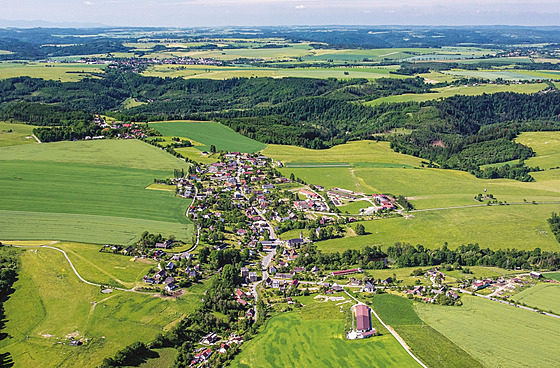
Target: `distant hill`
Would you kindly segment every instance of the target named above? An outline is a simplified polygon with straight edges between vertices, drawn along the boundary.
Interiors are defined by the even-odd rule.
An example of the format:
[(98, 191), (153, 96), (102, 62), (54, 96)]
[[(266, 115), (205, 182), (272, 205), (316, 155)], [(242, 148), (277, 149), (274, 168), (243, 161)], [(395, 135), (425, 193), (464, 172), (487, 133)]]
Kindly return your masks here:
[(37, 27), (46, 28), (100, 28), (107, 27), (107, 25), (96, 23), (65, 22), (52, 22), (41, 20), (10, 20), (0, 19), (0, 28), (39, 28)]

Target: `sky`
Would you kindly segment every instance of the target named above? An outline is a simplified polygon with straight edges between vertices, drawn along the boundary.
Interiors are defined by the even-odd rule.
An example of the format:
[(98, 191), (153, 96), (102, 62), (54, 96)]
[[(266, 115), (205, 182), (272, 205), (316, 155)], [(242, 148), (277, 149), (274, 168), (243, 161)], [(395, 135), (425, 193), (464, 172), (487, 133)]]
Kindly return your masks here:
[(178, 27), (223, 26), (312, 25), (531, 25), (560, 25), (560, 0), (377, 0), (109, 0), (0, 0), (0, 19), (11, 20), (41, 20), (55, 22), (99, 23), (114, 26), (155, 26)]

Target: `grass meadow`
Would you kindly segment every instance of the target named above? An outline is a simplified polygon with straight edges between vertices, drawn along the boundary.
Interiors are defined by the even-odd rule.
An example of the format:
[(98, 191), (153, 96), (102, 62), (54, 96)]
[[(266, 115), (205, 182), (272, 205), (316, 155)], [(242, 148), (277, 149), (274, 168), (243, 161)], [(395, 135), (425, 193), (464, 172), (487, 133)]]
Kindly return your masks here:
[(191, 239), (192, 227), (184, 216), (189, 201), (175, 197), (173, 192), (149, 190), (144, 189), (156, 178), (165, 178), (172, 175), (172, 169), (186, 167), (185, 163), (154, 147), (138, 141), (120, 141), (113, 140), (100, 142), (65, 142), (0, 148), (0, 189), (5, 196), (0, 204), (1, 215), (0, 239), (48, 239), (100, 243), (130, 243), (144, 231), (160, 232), (165, 236), (173, 234), (182, 239)]
[(13, 63), (5, 62), (0, 64), (0, 79), (5, 79), (26, 76), (34, 78), (41, 78), (47, 80), (58, 80), (64, 82), (75, 82), (87, 77), (92, 77), (91, 73), (102, 73), (104, 67), (97, 65), (91, 65), (80, 63)]
[(33, 144), (38, 142), (32, 137), (33, 131), (34, 126), (30, 125), (5, 122), (0, 122), (0, 147), (14, 146), (18, 145), (27, 144)]
[[(387, 331), (383, 331), (382, 335), (363, 340), (355, 340), (351, 341), (345, 339), (345, 313), (341, 313), (341, 307), (333, 302), (318, 302), (308, 297), (304, 302), (305, 307), (299, 310), (282, 314), (274, 317), (267, 322), (264, 329), (251, 341), (244, 346), (242, 351), (236, 358), (231, 366), (240, 368), (251, 367), (343, 367), (387, 367), (391, 366), (402, 367), (417, 367), (418, 365)], [(379, 329), (380, 324), (374, 319), (373, 326)], [(344, 304), (346, 312), (351, 304)]]
[(413, 244), (421, 244), (429, 248), (442, 247), (446, 241), (451, 249), (463, 244), (478, 243), (480, 247), (494, 249), (511, 248), (531, 250), (537, 247), (549, 251), (560, 251), (560, 246), (551, 232), (546, 221), (552, 211), (558, 210), (560, 205), (524, 205), (514, 206), (506, 206), (476, 207), (414, 213), (414, 217), (407, 219), (402, 217), (361, 222), (365, 227), (367, 234), (362, 236), (341, 238), (317, 242), (319, 248), (326, 252), (343, 251), (347, 249), (360, 249), (367, 245), (377, 245), (388, 246), (398, 242), (405, 242)]
[(217, 150), (236, 151), (253, 153), (264, 149), (266, 145), (241, 135), (221, 124), (214, 122), (175, 121), (174, 121), (149, 124), (157, 130), (164, 136), (187, 138), (191, 139), (202, 144), (201, 146), (194, 146), (201, 151), (209, 151), (211, 145), (215, 145)]
[(544, 275), (548, 278), (550, 278), (554, 280), (560, 281), (560, 272), (555, 272), (557, 273), (547, 273)]
[[(101, 294), (99, 288), (85, 284), (78, 280), (61, 253), (55, 250), (42, 248), (38, 249), (22, 250), (22, 265), (18, 279), (14, 285), (15, 291), (4, 305), (7, 318), (4, 331), (9, 336), (0, 342), (0, 353), (9, 353), (15, 363), (14, 367), (97, 367), (105, 357), (113, 355), (116, 351), (136, 341), (148, 342), (182, 316), (197, 307), (204, 291), (204, 285), (199, 285), (189, 288), (185, 296), (176, 300), (157, 297), (149, 295), (115, 291), (110, 294)], [(88, 340), (82, 347), (70, 347), (66, 336), (73, 333)], [(82, 272), (81, 265), (77, 263), (78, 272)]]
[(553, 342), (560, 338), (560, 320), (503, 304), (471, 296), (462, 296), (464, 306), (455, 308), (428, 304), (415, 304), (414, 308), (422, 320), (488, 367), (560, 367), (560, 353)]
[(535, 307), (547, 311), (552, 311), (553, 313), (560, 314), (560, 284), (554, 283), (547, 283), (545, 284), (539, 284), (523, 291), (513, 296), (514, 300), (519, 303), (523, 303), (531, 307)]
[(430, 367), (447, 367), (451, 368), (458, 367), (483, 367), (482, 364), (454, 343), (422, 321), (419, 317), (414, 309), (412, 301), (399, 296), (389, 294), (373, 295), (370, 301), (373, 308), (383, 321), (397, 331), (410, 347), (420, 360)]

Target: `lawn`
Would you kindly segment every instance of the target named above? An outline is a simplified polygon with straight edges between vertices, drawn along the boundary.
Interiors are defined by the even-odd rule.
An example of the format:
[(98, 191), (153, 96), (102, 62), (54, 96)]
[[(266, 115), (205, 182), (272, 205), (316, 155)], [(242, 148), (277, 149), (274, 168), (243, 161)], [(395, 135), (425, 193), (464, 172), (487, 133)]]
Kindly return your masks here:
[(560, 205), (541, 205), (497, 206), (453, 209), (414, 213), (414, 218), (406, 219), (402, 217), (362, 222), (365, 227), (367, 235), (355, 237), (341, 238), (317, 242), (318, 247), (326, 252), (343, 251), (347, 249), (360, 249), (367, 245), (379, 245), (388, 246), (398, 242), (407, 242), (415, 245), (421, 244), (429, 248), (442, 247), (446, 241), (451, 249), (464, 244), (477, 243), (483, 248), (499, 249), (504, 248), (511, 248), (531, 250), (537, 247), (549, 251), (560, 251), (560, 246), (551, 232), (546, 221), (552, 211), (557, 210)]
[(524, 304), (531, 307), (535, 307), (547, 311), (552, 311), (553, 313), (560, 314), (560, 284), (554, 283), (548, 283), (546, 284), (540, 284), (525, 290), (513, 296), (513, 298), (516, 302)]
[(559, 367), (560, 353), (556, 344), (552, 343), (560, 338), (560, 320), (510, 306), (476, 297), (462, 296), (464, 306), (455, 308), (428, 304), (414, 304), (415, 309), (422, 320), (488, 367)]
[[(60, 252), (45, 248), (22, 251), (22, 267), (14, 287), (15, 291), (4, 305), (5, 311), (8, 317), (4, 330), (9, 336), (0, 342), (0, 353), (10, 353), (16, 367), (94, 367), (99, 365), (104, 357), (113, 355), (116, 351), (135, 341), (148, 342), (171, 323), (179, 319), (183, 314), (193, 310), (198, 305), (204, 290), (202, 285), (190, 288), (185, 296), (177, 300), (167, 300), (149, 295), (115, 291), (111, 294), (101, 294), (99, 288), (85, 284), (79, 281)], [(77, 332), (77, 336), (86, 338), (87, 342), (82, 347), (69, 347), (66, 335)]]
[(87, 77), (92, 77), (91, 73), (103, 73), (103, 67), (98, 65), (89, 65), (81, 63), (0, 63), (0, 79), (4, 79), (27, 76), (34, 78), (41, 78), (47, 80), (58, 80), (64, 82), (75, 82)]
[(172, 169), (188, 167), (185, 163), (154, 147), (138, 141), (119, 141), (113, 140), (100, 142), (65, 142), (0, 148), (0, 189), (5, 196), (0, 204), (0, 210), (3, 215), (0, 221), (0, 239), (47, 239), (101, 243), (130, 243), (144, 231), (161, 233), (165, 236), (173, 234), (182, 239), (191, 240), (192, 226), (183, 215), (190, 202), (174, 196), (173, 192), (144, 189), (156, 178), (162, 179), (172, 176)]
[[(278, 315), (267, 322), (264, 329), (251, 341), (244, 346), (242, 351), (233, 362), (232, 367), (365, 367), (417, 367), (418, 365), (386, 330), (382, 335), (363, 340), (350, 341), (345, 339), (345, 314), (340, 312), (340, 307), (333, 302), (319, 302), (309, 299), (303, 309)], [(372, 321), (375, 327), (380, 324), (376, 321)], [(345, 303), (346, 309), (351, 305)]]
[(376, 312), (385, 323), (395, 329), (418, 357), (422, 361), (430, 367), (483, 367), (480, 363), (465, 351), (441, 334), (426, 324), (419, 317), (414, 309), (412, 301), (397, 295), (385, 294), (376, 295), (371, 298), (371, 304)]
[(195, 146), (201, 151), (210, 151), (210, 146), (215, 145), (217, 150), (236, 151), (253, 153), (264, 149), (266, 145), (241, 135), (221, 124), (214, 122), (173, 121), (149, 124), (158, 131), (163, 135), (175, 137), (188, 138), (203, 144), (203, 146)]
[(34, 126), (30, 125), (4, 122), (0, 122), (0, 147), (12, 146), (26, 144), (33, 144), (38, 142), (32, 137), (33, 131)]

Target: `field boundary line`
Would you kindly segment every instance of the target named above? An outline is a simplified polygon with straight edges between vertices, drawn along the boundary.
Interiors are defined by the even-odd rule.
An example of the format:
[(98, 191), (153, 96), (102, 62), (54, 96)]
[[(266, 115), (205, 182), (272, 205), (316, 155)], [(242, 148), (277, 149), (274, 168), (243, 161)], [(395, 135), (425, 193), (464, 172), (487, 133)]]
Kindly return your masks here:
[[(402, 337), (395, 331), (390, 327), (386, 325), (374, 310), (373, 308), (370, 308), (371, 311), (379, 321), (393, 336), (405, 350), (418, 364), (424, 368), (428, 368), (422, 361), (413, 354), (408, 346)], [(349, 293), (346, 289), (343, 289), (346, 294), (357, 302), (359, 303), (366, 304), (361, 302), (355, 297)]]

